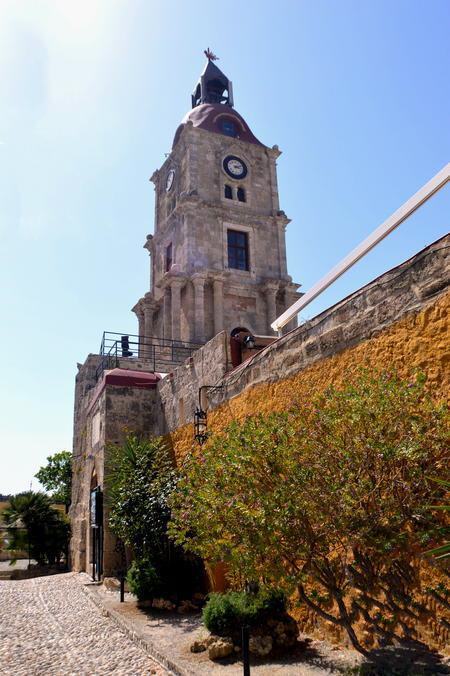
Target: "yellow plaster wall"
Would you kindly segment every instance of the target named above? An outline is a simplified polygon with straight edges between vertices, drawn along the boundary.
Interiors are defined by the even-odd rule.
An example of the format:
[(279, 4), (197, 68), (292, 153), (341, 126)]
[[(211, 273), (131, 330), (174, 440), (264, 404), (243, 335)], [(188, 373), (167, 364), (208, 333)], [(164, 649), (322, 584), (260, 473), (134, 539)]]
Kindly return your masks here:
[[(252, 414), (284, 410), (288, 409), (299, 396), (320, 391), (331, 384), (340, 385), (346, 378), (349, 371), (361, 366), (372, 367), (379, 369), (395, 369), (402, 377), (409, 377), (416, 369), (426, 373), (429, 390), (437, 400), (448, 399), (450, 379), (449, 319), (450, 293), (447, 293), (418, 313), (411, 313), (376, 336), (336, 355), (318, 362), (287, 379), (271, 383), (263, 383), (249, 388), (229, 401), (208, 413), (208, 428), (211, 433), (224, 429), (233, 419), (241, 420)], [(446, 607), (422, 591), (418, 591), (417, 600), (427, 605), (427, 617), (421, 617), (416, 626), (416, 637), (431, 646), (445, 651), (450, 642), (450, 616)], [(296, 613), (302, 630), (337, 643), (346, 643), (346, 635), (340, 628), (326, 623), (306, 608), (300, 608)], [(187, 453), (194, 450), (193, 435), (193, 426), (189, 423), (170, 434), (170, 441), (178, 462)], [(446, 580), (439, 570), (420, 562), (422, 587), (430, 587)], [(369, 648), (373, 644), (373, 638), (362, 623), (357, 628), (358, 634)]]
[[(211, 433), (222, 430), (233, 420), (241, 420), (252, 414), (287, 410), (298, 397), (309, 392), (320, 392), (331, 384), (340, 385), (346, 378), (349, 371), (361, 366), (383, 369), (395, 369), (402, 377), (408, 377), (417, 369), (427, 374), (429, 390), (436, 399), (449, 399), (450, 357), (449, 321), (450, 293), (446, 293), (420, 312), (408, 315), (373, 338), (329, 358), (320, 361), (301, 371), (291, 378), (271, 383), (262, 383), (247, 389), (237, 396), (208, 413), (208, 428)], [(178, 429), (169, 435), (175, 456), (179, 460), (194, 447), (193, 438), (193, 425), (189, 424)]]

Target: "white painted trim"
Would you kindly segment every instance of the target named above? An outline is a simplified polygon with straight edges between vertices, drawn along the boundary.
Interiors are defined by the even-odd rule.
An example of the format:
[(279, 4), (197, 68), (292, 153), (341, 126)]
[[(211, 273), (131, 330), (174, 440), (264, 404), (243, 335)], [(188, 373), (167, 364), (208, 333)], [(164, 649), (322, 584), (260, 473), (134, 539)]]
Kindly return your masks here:
[(351, 267), (387, 236), (450, 180), (450, 162), (439, 171), (439, 172), (377, 228), (360, 244), (334, 267), (306, 293), (277, 318), (271, 325), (274, 331), (279, 331), (303, 309)]

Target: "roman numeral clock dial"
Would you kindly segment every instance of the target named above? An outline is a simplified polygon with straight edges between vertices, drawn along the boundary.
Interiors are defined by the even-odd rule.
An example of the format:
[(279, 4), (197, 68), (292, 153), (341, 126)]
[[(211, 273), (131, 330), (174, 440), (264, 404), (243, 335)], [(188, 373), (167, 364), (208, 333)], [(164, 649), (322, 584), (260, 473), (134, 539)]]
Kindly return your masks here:
[(224, 157), (223, 163), (223, 167), (228, 176), (234, 179), (240, 180), (244, 178), (247, 174), (247, 167), (243, 160), (235, 156), (230, 156)]

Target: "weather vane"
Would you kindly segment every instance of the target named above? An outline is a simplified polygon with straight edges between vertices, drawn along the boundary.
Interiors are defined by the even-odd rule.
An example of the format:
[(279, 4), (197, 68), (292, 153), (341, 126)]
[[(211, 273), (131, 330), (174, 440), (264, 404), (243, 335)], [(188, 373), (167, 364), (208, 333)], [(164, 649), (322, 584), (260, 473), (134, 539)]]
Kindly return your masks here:
[(211, 51), (209, 47), (203, 52), (209, 61), (214, 61), (219, 60), (219, 57), (218, 57)]

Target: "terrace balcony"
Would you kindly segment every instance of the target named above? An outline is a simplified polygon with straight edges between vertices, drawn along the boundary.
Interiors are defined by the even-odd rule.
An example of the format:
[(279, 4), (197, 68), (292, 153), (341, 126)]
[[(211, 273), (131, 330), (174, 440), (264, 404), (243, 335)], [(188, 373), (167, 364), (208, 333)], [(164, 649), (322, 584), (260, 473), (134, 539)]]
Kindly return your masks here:
[(197, 350), (202, 347), (202, 343), (193, 343), (152, 337), (144, 339), (136, 335), (124, 334), (113, 332), (104, 332), (101, 343), (99, 354), (101, 358), (95, 375), (98, 381), (104, 371), (115, 368), (121, 368), (161, 373), (167, 373), (190, 357)]

